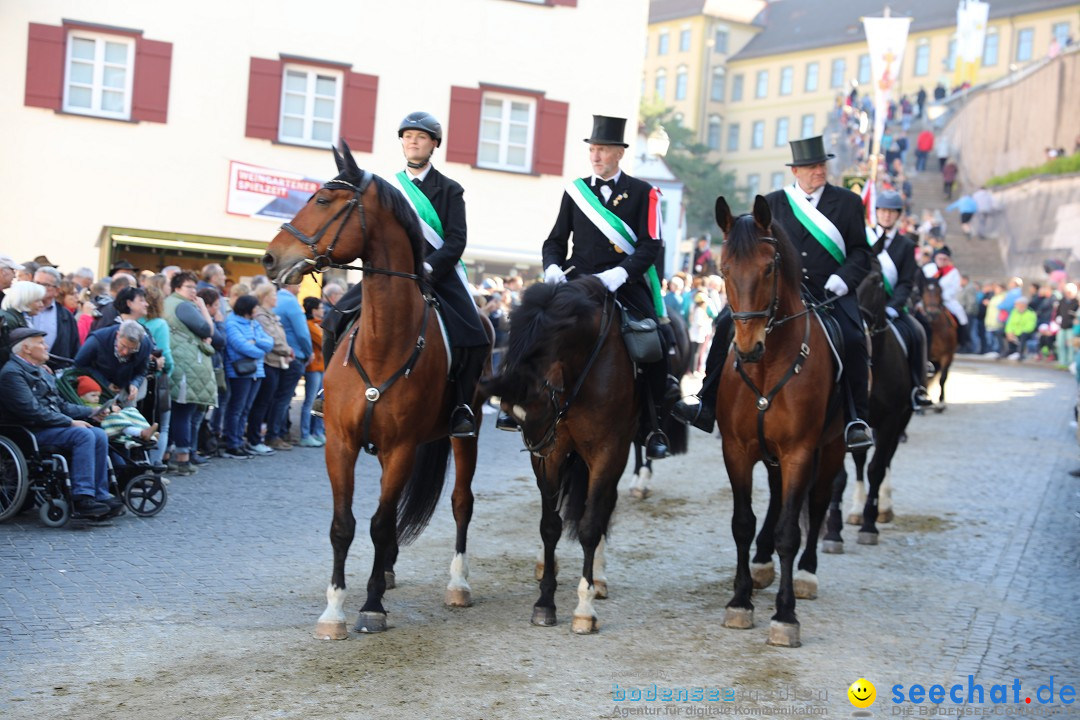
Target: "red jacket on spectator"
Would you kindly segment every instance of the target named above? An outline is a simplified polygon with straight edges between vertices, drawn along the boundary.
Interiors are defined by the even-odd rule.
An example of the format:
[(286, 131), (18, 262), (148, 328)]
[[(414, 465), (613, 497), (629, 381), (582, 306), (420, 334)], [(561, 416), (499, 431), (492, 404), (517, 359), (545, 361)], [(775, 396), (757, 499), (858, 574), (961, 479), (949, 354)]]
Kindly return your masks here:
[(923, 152), (928, 152), (932, 150), (934, 146), (934, 136), (932, 131), (928, 130), (923, 130), (918, 136), (916, 150)]

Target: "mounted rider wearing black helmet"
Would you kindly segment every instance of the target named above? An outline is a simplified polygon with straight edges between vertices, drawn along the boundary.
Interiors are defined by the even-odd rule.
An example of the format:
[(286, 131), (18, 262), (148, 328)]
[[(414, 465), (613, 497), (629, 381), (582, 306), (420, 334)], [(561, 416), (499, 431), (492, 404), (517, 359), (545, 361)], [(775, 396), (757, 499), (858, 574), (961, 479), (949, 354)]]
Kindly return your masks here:
[[(398, 130), (398, 137), (401, 138), (406, 130), (418, 130), (426, 132), (434, 140), (436, 149), (441, 146), (442, 134), (442, 127), (436, 118), (429, 113), (422, 111), (409, 113), (402, 121)], [(425, 162), (419, 163), (408, 161), (407, 166), (414, 169), (424, 167), (430, 160), (430, 156)]]

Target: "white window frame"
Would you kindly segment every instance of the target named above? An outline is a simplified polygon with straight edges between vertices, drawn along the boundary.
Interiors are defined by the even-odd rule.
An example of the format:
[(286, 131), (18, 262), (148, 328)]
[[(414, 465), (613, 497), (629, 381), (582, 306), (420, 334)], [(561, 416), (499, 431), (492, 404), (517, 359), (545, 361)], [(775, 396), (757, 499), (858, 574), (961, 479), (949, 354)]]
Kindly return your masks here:
[(764, 148), (765, 128), (765, 120), (756, 120), (758, 121), (753, 121), (751, 131), (751, 149), (760, 149)]
[(862, 87), (870, 84), (872, 72), (871, 67), (871, 61), (869, 53), (864, 53), (859, 55), (857, 62), (857, 80)]
[[(1016, 49), (1014, 54), (1015, 62), (1026, 62), (1033, 59), (1035, 55), (1034, 39), (1035, 33), (1033, 28), (1028, 27), (1017, 30), (1017, 38)], [(1026, 44), (1027, 56), (1022, 58), (1021, 51), (1025, 46), (1022, 40), (1025, 36), (1031, 40)]]
[(688, 69), (686, 65), (681, 65), (677, 68), (676, 75), (675, 101), (686, 99), (688, 84)]
[(754, 99), (763, 99), (768, 97), (768, 80), (769, 70), (758, 70), (755, 77), (755, 90)]
[(718, 67), (713, 69), (710, 86), (710, 101), (715, 102), (724, 102), (726, 94), (726, 69), (723, 67)]
[[(129, 120), (131, 116), (135, 63), (136, 43), (134, 37), (78, 30), (72, 30), (67, 33), (64, 71), (63, 106), (64, 112), (105, 118)], [(105, 62), (104, 57), (106, 41), (128, 46), (128, 63), (125, 67), (124, 107), (121, 112), (108, 111), (101, 108), (102, 99)], [(93, 62), (92, 81), (89, 86), (80, 83), (80, 87), (89, 87), (91, 91), (91, 108), (72, 106), (69, 102), (69, 94), (71, 83), (72, 51), (75, 39), (91, 40), (95, 42), (95, 58)], [(80, 58), (78, 62), (86, 62)]]
[[(282, 71), (282, 85), (278, 118), (278, 140), (282, 143), (322, 148), (328, 148), (334, 145), (334, 139), (341, 136), (341, 120), (345, 79), (342, 71), (329, 68), (286, 63)], [(319, 75), (334, 77), (336, 94), (334, 98), (335, 109), (329, 141), (316, 140), (312, 138), (312, 132), (314, 120), (315, 84)], [(287, 77), (289, 72), (305, 73), (307, 77), (307, 87), (311, 89), (305, 93), (305, 107), (303, 116), (290, 115), (290, 117), (303, 117), (303, 137), (284, 136), (286, 113), (286, 96), (291, 93), (287, 88)]]
[(670, 44), (670, 36), (669, 32), (666, 28), (658, 33), (658, 48), (657, 52), (658, 56), (668, 55)]
[[(787, 145), (790, 139), (790, 118), (785, 116), (776, 119), (774, 147), (783, 147)], [(781, 136), (781, 129), (783, 129), (783, 133)]]
[(657, 69), (654, 81), (654, 98), (660, 100), (666, 100), (666, 84), (667, 76), (666, 69), (662, 68)]
[[(815, 126), (814, 124), (815, 118), (813, 114), (804, 114), (801, 119), (801, 138), (803, 139), (814, 136), (815, 134), (814, 130)], [(809, 119), (810, 123), (810, 128), (808, 132), (806, 126)]]
[(779, 190), (783, 188), (784, 184), (784, 174), (781, 172), (771, 172), (770, 182), (771, 190)]
[(753, 199), (756, 195), (760, 194), (760, 190), (761, 178), (760, 173), (749, 173), (747, 176), (747, 189), (748, 199)]
[(739, 150), (740, 132), (740, 123), (729, 123), (725, 136), (725, 147), (727, 152), (736, 152)]
[(794, 66), (785, 66), (780, 69), (779, 95), (784, 96), (791, 95), (793, 91), (794, 73)]
[[(534, 165), (534, 152), (537, 124), (537, 98), (529, 96), (484, 91), (481, 100), (481, 131), (484, 120), (483, 109), (488, 100), (497, 100), (503, 103), (500, 123), (499, 160), (494, 162), (480, 159), (480, 146), (484, 143), (491, 143), (478, 134), (477, 143), (477, 167), (519, 173), (532, 174)], [(509, 118), (510, 108), (513, 103), (524, 103), (528, 105), (529, 115), (524, 154), (526, 159), (525, 165), (512, 165), (507, 160), (507, 153), (510, 145), (509, 136), (510, 125)]]
[(692, 45), (692, 29), (688, 26), (684, 26), (680, 28), (679, 45), (679, 52), (690, 52)]
[(720, 151), (723, 140), (722, 118), (718, 115), (713, 115), (709, 117), (706, 141), (706, 144), (711, 151)]
[(925, 39), (921, 39), (916, 46), (913, 58), (913, 75), (916, 77), (923, 77), (929, 75), (930, 61), (930, 47), (929, 42)]
[[(1000, 35), (995, 27), (990, 27), (987, 31), (984, 41), (984, 47), (981, 62), (984, 67), (993, 67), (998, 64), (1000, 55)], [(991, 46), (993, 47), (992, 61), (988, 60)]]
[[(820, 86), (820, 65), (818, 61), (813, 61), (806, 64), (806, 78), (804, 88), (805, 92), (810, 93), (817, 92)], [(813, 67), (813, 72), (810, 71)]]
[(830, 71), (830, 89), (840, 89), (844, 88), (846, 80), (846, 58), (835, 58), (831, 60)]

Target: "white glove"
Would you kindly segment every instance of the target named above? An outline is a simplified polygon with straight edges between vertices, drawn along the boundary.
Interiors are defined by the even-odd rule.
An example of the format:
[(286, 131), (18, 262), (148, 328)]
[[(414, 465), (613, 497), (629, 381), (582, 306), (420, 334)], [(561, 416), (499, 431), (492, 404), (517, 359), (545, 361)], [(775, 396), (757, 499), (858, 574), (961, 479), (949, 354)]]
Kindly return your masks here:
[(896, 319), (899, 315), (898, 311), (892, 306), (887, 306), (885, 309), (887, 316), (892, 319)]
[(566, 276), (562, 268), (555, 264), (551, 264), (546, 269), (544, 275), (544, 282), (547, 284), (557, 284), (566, 282)]
[(825, 290), (829, 291), (838, 296), (845, 296), (850, 290), (844, 280), (837, 275), (834, 274), (829, 276), (824, 285)]
[(626, 282), (629, 273), (623, 268), (618, 266), (595, 275), (604, 285), (609, 291), (613, 293)]
[(423, 267), (426, 274), (429, 275), (432, 273), (433, 269), (431, 265), (427, 262), (426, 261), (423, 263)]

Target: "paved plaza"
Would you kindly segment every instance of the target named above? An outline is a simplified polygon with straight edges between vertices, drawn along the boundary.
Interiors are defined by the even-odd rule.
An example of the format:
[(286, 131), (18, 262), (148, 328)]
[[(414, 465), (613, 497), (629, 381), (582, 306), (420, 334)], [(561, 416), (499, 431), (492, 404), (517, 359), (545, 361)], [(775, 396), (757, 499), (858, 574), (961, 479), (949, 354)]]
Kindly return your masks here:
[[(105, 527), (44, 528), (32, 513), (0, 526), (0, 718), (607, 718), (649, 713), (688, 716), (758, 712), (776, 715), (851, 717), (847, 687), (862, 676), (878, 688), (871, 716), (1043, 709), (1074, 718), (1080, 711), (1057, 701), (1063, 685), (1080, 686), (1080, 481), (1066, 474), (1080, 463), (1070, 419), (1076, 384), (1070, 375), (1037, 366), (961, 361), (950, 376), (948, 412), (915, 418), (893, 466), (895, 522), (882, 527), (880, 546), (856, 545), (856, 527), (845, 527), (846, 554), (821, 558), (819, 599), (798, 602), (803, 648), (778, 650), (764, 644), (777, 585), (755, 593), (757, 628), (735, 632), (719, 625), (731, 591), (735, 554), (730, 528), (731, 500), (719, 442), (693, 430), (690, 455), (658, 463), (652, 498), (629, 499), (625, 475), (607, 555), (611, 599), (597, 603), (600, 634), (581, 638), (570, 633), (581, 551), (563, 539), (557, 628), (535, 628), (528, 621), (538, 590), (532, 576), (538, 539), (539, 498), (517, 435), (495, 432), (489, 415), (483, 431), (469, 548), (474, 607), (450, 610), (441, 604), (452, 553), (453, 526), (447, 490), (429, 530), (399, 556), (397, 588), (386, 595), (391, 631), (332, 643), (311, 639), (330, 573), (330, 498), (321, 450), (302, 449), (247, 461), (217, 460), (193, 477), (172, 479), (168, 506), (155, 518), (122, 517)], [(377, 464), (365, 456), (358, 466), (357, 535), (348, 563), (350, 625), (361, 605), (372, 553), (366, 530), (377, 490)], [(893, 703), (894, 686), (963, 684), (963, 703)], [(632, 701), (631, 694), (656, 688), (731, 688), (733, 701)], [(967, 702), (969, 675), (981, 686), (1021, 684), (1020, 705)], [(1055, 703), (1041, 707), (1034, 693), (1053, 678)], [(762, 518), (767, 490), (760, 467), (754, 508)]]

